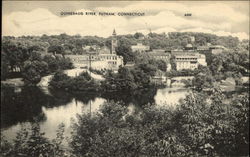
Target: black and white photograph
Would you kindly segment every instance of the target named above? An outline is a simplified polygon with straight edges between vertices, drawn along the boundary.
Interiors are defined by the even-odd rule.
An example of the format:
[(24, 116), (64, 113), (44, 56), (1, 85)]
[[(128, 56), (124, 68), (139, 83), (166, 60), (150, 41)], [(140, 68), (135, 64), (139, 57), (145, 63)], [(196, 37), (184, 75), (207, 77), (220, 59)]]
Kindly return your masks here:
[(249, 29), (250, 1), (140, 1), (22, 1), (4, 0), (2, 4), (1, 72), (1, 138), (0, 157), (249, 157), (249, 80), (250, 72), (249, 43)]

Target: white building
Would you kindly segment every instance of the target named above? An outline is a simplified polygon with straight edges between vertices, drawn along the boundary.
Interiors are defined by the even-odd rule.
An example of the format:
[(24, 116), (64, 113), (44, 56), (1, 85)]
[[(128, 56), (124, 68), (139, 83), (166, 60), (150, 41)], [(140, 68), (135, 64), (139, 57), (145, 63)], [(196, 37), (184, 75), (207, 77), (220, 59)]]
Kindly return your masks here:
[(197, 58), (198, 64), (205, 66), (207, 66), (206, 57), (204, 54), (197, 54)]
[(99, 70), (118, 70), (119, 68), (119, 66), (123, 66), (123, 57), (121, 56), (119, 56), (115, 54), (98, 54), (96, 57), (95, 55), (96, 59), (92, 61), (90, 67), (91, 65), (91, 68)]
[(210, 49), (212, 54), (219, 54), (228, 49), (223, 46), (219, 45), (212, 45), (214, 46), (210, 46), (209, 49)]
[(66, 58), (70, 58), (75, 68), (86, 68), (90, 65), (88, 65), (89, 60), (89, 56), (87, 55), (75, 55), (71, 54), (69, 55), (65, 55)]
[(181, 52), (183, 53), (175, 53), (174, 56), (175, 56), (176, 70), (180, 70), (187, 69), (193, 70), (199, 67), (197, 66), (200, 65), (207, 66), (206, 59), (205, 55), (194, 52), (185, 52), (187, 53)]
[(194, 43), (195, 41), (195, 37), (194, 36), (190, 36), (191, 42)]
[(155, 75), (156, 76), (151, 77), (150, 80), (153, 84), (160, 85), (166, 85), (167, 83), (167, 76), (166, 78), (165, 73), (159, 70), (158, 70)]
[(160, 51), (154, 50), (152, 51), (147, 53), (149, 56), (157, 60), (162, 60), (166, 62), (169, 62), (169, 60), (171, 56), (171, 54), (169, 53), (165, 53), (164, 51)]
[(90, 68), (98, 70), (114, 70), (114, 71), (118, 70), (120, 66), (123, 66), (123, 57), (116, 54), (115, 49), (117, 45), (116, 33), (114, 29), (114, 31), (112, 35), (112, 39), (111, 50), (107, 50), (109, 49), (106, 47), (104, 47), (101, 49), (92, 53), (85, 54), (81, 55), (65, 55), (65, 57), (67, 57), (71, 59), (73, 63), (76, 68)]
[(151, 50), (150, 49), (150, 47), (146, 45), (144, 45), (141, 43), (137, 43), (137, 45), (133, 45), (131, 46), (132, 52), (143, 52)]

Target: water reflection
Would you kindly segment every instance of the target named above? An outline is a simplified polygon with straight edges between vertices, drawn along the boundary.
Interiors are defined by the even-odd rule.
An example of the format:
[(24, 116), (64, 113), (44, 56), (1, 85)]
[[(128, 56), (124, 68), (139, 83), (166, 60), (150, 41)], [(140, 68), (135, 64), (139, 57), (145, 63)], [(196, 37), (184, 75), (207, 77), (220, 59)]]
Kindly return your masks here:
[(188, 89), (182, 88), (165, 88), (163, 89), (159, 89), (156, 94), (154, 98), (155, 102), (156, 105), (161, 106), (166, 106), (175, 107), (177, 103), (178, 104), (180, 100), (185, 98), (188, 92)]
[(120, 92), (102, 93), (104, 94), (100, 95), (108, 101), (112, 101), (117, 102), (121, 101), (128, 105), (132, 104), (136, 106), (143, 106), (147, 104), (151, 104), (154, 103), (154, 97), (155, 95), (157, 90), (155, 89), (148, 89), (144, 90), (139, 90), (127, 92)]
[(47, 97), (39, 88), (35, 88), (31, 87), (29, 88), (24, 88), (20, 91), (22, 92), (15, 93), (13, 89), (2, 89), (1, 94), (1, 128), (4, 128), (13, 125), (17, 124), (18, 122), (33, 121), (34, 117), (40, 121), (42, 121), (46, 120), (46, 116), (42, 111), (42, 106), (46, 106), (52, 99), (51, 98), (53, 97)]
[(179, 99), (184, 97), (187, 91), (183, 89), (181, 90), (171, 89), (151, 89), (129, 92), (100, 93), (92, 93), (84, 92), (71, 94), (63, 91), (57, 90), (34, 87), (27, 88), (23, 88), (20, 93), (16, 93), (12, 90), (6, 89), (2, 89), (1, 100), (1, 131), (8, 139), (12, 139), (15, 137), (15, 133), (21, 128), (21, 125), (27, 125), (37, 119), (41, 126), (41, 130), (45, 132), (46, 137), (53, 138), (56, 136), (56, 129), (60, 123), (65, 123), (65, 133), (68, 137), (70, 134), (70, 128), (71, 120), (76, 118), (76, 114), (82, 114), (97, 112), (101, 106), (106, 101), (123, 102), (128, 108), (131, 114), (136, 114), (142, 111), (142, 107), (146, 104), (151, 103), (155, 103), (158, 105), (163, 105), (162, 101), (168, 103), (166, 104), (176, 103)]
[(60, 123), (64, 123), (65, 125), (65, 133), (66, 135), (70, 135), (70, 129), (71, 119), (75, 119), (77, 114), (88, 113), (90, 113), (90, 105), (91, 103), (91, 112), (96, 112), (99, 108), (104, 102), (105, 100), (97, 97), (97, 98), (94, 99), (93, 103), (89, 102), (88, 104), (86, 104), (74, 98), (73, 97), (72, 101), (64, 105), (52, 108), (43, 107), (42, 110), (46, 116), (48, 120), (41, 123), (41, 130), (45, 131), (48, 138), (52, 138), (56, 136), (56, 135), (55, 131)]

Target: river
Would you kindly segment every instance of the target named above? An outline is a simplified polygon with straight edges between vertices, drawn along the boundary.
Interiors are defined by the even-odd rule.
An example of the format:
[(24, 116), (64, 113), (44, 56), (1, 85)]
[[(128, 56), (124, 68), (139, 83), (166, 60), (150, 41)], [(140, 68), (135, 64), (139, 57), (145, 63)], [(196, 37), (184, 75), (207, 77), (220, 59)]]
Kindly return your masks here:
[(184, 98), (188, 91), (187, 89), (176, 88), (150, 89), (141, 91), (113, 93), (80, 93), (72, 94), (64, 92), (64, 91), (48, 89), (47, 87), (27, 87), (21, 89), (18, 93), (11, 90), (2, 90), (1, 97), (1, 133), (9, 140), (15, 138), (17, 132), (20, 130), (22, 126), (28, 126), (36, 119), (39, 123), (42, 131), (45, 132), (45, 136), (51, 139), (55, 137), (57, 128), (60, 123), (65, 123), (65, 135), (70, 136), (71, 127), (70, 127), (72, 119), (75, 119), (77, 114), (96, 113), (106, 101), (123, 102), (128, 108), (132, 112), (136, 114), (141, 111), (141, 107), (149, 103), (152, 104), (156, 104), (157, 106), (168, 105), (172, 107), (179, 102), (180, 99)]
[[(65, 123), (65, 135), (70, 137), (72, 119), (76, 119), (76, 114), (96, 113), (106, 101), (123, 102), (132, 113), (136, 114), (142, 111), (142, 106), (149, 104), (154, 104), (159, 107), (163, 106), (167, 106), (174, 109), (177, 103), (187, 95), (189, 90), (184, 88), (171, 88), (169, 87), (161, 89), (149, 89), (141, 91), (127, 92), (101, 93), (79, 93), (71, 94), (63, 91), (48, 89), (47, 84), (51, 76), (46, 76), (41, 82), (40, 87), (23, 87), (11, 90), (3, 89), (1, 91), (1, 134), (5, 136), (9, 140), (15, 138), (17, 132), (23, 127), (29, 126), (35, 120), (39, 122), (42, 131), (45, 132), (45, 136), (51, 139), (55, 137), (57, 128), (60, 123)], [(74, 69), (65, 72), (69, 75), (75, 76), (76, 74)], [(248, 77), (243, 78), (243, 82), (250, 81)], [(95, 75), (94, 76), (98, 79), (102, 79)], [(80, 73), (82, 70), (76, 72)]]

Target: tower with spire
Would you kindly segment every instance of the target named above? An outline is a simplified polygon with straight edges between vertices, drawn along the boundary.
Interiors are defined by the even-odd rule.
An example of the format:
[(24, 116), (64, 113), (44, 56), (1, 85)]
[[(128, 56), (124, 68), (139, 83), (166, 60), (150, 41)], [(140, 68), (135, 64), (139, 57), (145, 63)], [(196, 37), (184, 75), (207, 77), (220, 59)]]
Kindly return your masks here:
[(111, 54), (116, 54), (115, 48), (117, 47), (117, 40), (115, 28), (113, 31), (111, 45)]

